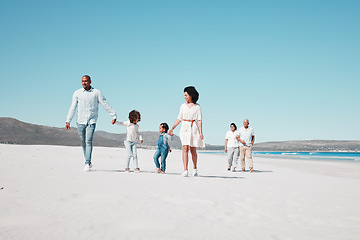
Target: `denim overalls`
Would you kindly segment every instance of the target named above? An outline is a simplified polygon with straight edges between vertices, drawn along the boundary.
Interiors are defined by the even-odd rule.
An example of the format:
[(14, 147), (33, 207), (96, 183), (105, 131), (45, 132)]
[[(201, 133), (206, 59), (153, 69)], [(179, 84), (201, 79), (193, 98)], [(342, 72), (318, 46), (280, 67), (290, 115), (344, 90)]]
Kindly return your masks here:
[(165, 133), (161, 133), (158, 140), (158, 148), (155, 153), (154, 156), (154, 161), (157, 168), (160, 168), (159, 159), (160, 155), (161, 157), (161, 171), (165, 172), (166, 168), (166, 159), (170, 148), (167, 142), (167, 138), (165, 141), (165, 144), (164, 142), (164, 138), (166, 138)]

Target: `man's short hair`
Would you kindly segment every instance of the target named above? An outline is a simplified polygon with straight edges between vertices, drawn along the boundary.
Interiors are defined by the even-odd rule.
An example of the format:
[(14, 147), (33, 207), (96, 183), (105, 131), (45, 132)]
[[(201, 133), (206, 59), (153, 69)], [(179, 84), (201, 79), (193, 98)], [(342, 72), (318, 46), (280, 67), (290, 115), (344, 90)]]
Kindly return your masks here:
[(86, 77), (91, 81), (91, 77), (89, 75), (85, 75), (81, 78)]

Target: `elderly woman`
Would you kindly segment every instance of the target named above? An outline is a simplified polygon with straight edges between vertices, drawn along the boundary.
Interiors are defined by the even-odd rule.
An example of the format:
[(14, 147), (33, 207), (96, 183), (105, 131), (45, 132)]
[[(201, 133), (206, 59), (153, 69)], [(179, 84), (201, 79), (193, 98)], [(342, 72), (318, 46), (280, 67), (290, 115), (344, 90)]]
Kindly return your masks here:
[(180, 139), (181, 139), (183, 151), (182, 156), (184, 168), (184, 173), (182, 174), (184, 177), (188, 177), (188, 163), (189, 159), (188, 154), (190, 150), (192, 156), (193, 166), (193, 176), (198, 176), (197, 161), (197, 153), (196, 151), (197, 147), (205, 147), (205, 144), (203, 140), (202, 123), (202, 115), (200, 106), (197, 102), (199, 98), (199, 94), (194, 86), (189, 86), (184, 89), (184, 97), (186, 103), (181, 105), (179, 114), (173, 126), (169, 131), (170, 136), (174, 129), (182, 122), (182, 123), (179, 135)]
[(233, 167), (232, 171), (234, 172), (236, 171), (236, 167), (238, 163), (239, 153), (239, 142), (237, 138), (239, 134), (237, 130), (237, 127), (235, 123), (231, 123), (230, 126), (230, 132), (229, 130), (226, 134), (225, 141), (225, 152), (227, 152), (228, 164), (228, 171), (232, 170), (231, 169), (231, 167)]

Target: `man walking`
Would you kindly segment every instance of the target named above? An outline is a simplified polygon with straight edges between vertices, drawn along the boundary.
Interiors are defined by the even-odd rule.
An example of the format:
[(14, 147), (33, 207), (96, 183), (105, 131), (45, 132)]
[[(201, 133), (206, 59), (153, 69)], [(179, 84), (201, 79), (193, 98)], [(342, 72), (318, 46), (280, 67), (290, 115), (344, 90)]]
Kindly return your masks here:
[(65, 129), (68, 130), (70, 129), (70, 123), (74, 115), (77, 107), (77, 122), (78, 132), (80, 136), (82, 144), (83, 151), (85, 159), (85, 166), (84, 171), (90, 171), (92, 167), (91, 159), (92, 153), (92, 142), (98, 116), (98, 107), (99, 103), (103, 106), (108, 113), (113, 117), (112, 124), (115, 124), (117, 116), (114, 110), (110, 106), (105, 98), (99, 90), (95, 89), (91, 86), (91, 77), (85, 74), (82, 78), (82, 88), (74, 92), (71, 105), (67, 117)]
[(250, 120), (246, 119), (243, 121), (243, 125), (244, 126), (239, 129), (239, 136), (236, 138), (241, 142), (240, 151), (240, 156), (242, 172), (245, 172), (245, 154), (248, 161), (249, 167), (250, 172), (254, 172), (253, 166), (252, 151), (252, 147), (254, 143), (255, 139), (255, 137), (254, 130), (250, 127), (249, 126), (249, 121)]

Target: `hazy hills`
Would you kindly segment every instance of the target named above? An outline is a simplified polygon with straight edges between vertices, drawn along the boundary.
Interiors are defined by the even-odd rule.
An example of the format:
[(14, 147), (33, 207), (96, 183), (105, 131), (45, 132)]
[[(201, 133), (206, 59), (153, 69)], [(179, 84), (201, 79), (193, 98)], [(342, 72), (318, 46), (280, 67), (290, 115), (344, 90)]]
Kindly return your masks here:
[[(34, 145), (55, 145), (76, 146), (80, 146), (80, 139), (77, 132), (77, 128), (73, 127), (68, 131), (62, 128), (51, 127), (27, 123), (11, 118), (0, 118), (0, 143)], [(123, 142), (127, 134), (116, 134), (100, 131), (96, 131), (93, 142), (95, 146), (114, 147), (124, 146)], [(140, 145), (143, 147), (147, 147), (156, 146), (159, 134), (158, 132), (141, 132), (145, 143)], [(181, 143), (179, 137), (174, 135), (173, 139), (170, 143), (171, 148), (181, 148)]]
[[(32, 145), (55, 145), (76, 146), (80, 146), (80, 139), (77, 133), (77, 129), (73, 127), (68, 131), (63, 128), (50, 127), (22, 122), (13, 118), (0, 118), (0, 143)], [(340, 151), (355, 151), (360, 152), (360, 141), (346, 141), (324, 140), (311, 140), (307, 141), (288, 141), (276, 142), (256, 143), (254, 146), (254, 151)], [(94, 138), (94, 146), (117, 147), (124, 147), (123, 141), (125, 137), (125, 134), (116, 134), (100, 131), (96, 131)], [(149, 148), (153, 148), (157, 146), (158, 132), (145, 131), (141, 133), (145, 142), (139, 147)], [(173, 139), (170, 143), (171, 148), (181, 149), (181, 143), (179, 137), (175, 135)], [(206, 145), (206, 150), (223, 150), (223, 146)]]
[(273, 142), (269, 142), (254, 144), (254, 151), (278, 151), (280, 152), (289, 151), (319, 152), (326, 152), (341, 151), (345, 151), (360, 152), (360, 141), (349, 141), (327, 140), (305, 140), (301, 141), (293, 141)]

